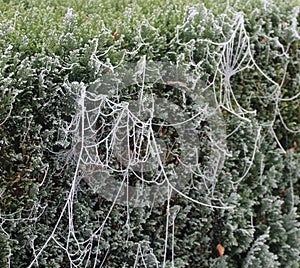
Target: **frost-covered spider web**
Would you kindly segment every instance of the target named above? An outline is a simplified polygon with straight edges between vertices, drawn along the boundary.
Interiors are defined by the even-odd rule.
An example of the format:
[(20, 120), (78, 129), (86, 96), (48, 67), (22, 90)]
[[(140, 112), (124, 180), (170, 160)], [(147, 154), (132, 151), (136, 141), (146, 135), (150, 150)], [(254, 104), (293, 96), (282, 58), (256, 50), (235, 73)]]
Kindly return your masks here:
[[(124, 205), (143, 206), (147, 203), (164, 202), (170, 187), (176, 193), (182, 194), (181, 189), (194, 174), (203, 177), (203, 188), (207, 191), (206, 195), (212, 194), (216, 181), (217, 174), (223, 163), (226, 152), (225, 141), (225, 131), (221, 116), (217, 107), (212, 105), (214, 101), (213, 96), (196, 89), (199, 85), (204, 86), (190, 74), (186, 75), (184, 69), (164, 63), (147, 63), (145, 56), (136, 64), (117, 69), (117, 74), (112, 74), (90, 85), (89, 91), (81, 84), (81, 95), (79, 99), (80, 111), (75, 120), (69, 127), (77, 137), (75, 154), (85, 181), (107, 198), (113, 200)], [(204, 163), (199, 163), (199, 133), (206, 137), (205, 143), (210, 144), (209, 159)], [(214, 205), (196, 201), (200, 204), (215, 207)], [(114, 192), (118, 192), (118, 196), (110, 195)], [(193, 99), (189, 94), (190, 90), (193, 94)], [(194, 105), (195, 111), (190, 110)], [(192, 88), (187, 87), (189, 82)], [(206, 123), (207, 127), (200, 126)], [(119, 182), (114, 178), (119, 177)]]
[[(289, 99), (284, 99), (280, 94), (285, 72), (280, 83), (276, 82), (269, 77), (256, 62), (252, 51), (250, 39), (245, 28), (243, 13), (233, 13), (213, 22), (219, 37), (212, 41), (202, 37), (200, 28), (198, 40), (192, 39), (186, 43), (181, 41), (183, 31), (187, 31), (195, 18), (200, 15), (204, 22), (212, 20), (212, 15), (201, 5), (187, 8), (184, 23), (177, 27), (173, 42), (183, 49), (183, 53), (178, 55), (176, 63), (166, 62), (156, 62), (143, 55), (135, 64), (126, 64), (125, 58), (136, 54), (144, 44), (141, 35), (137, 51), (125, 52), (123, 59), (116, 66), (107, 61), (102, 63), (94, 53), (90, 60), (99, 73), (102, 69), (106, 73), (90, 84), (80, 83), (69, 83), (70, 90), (78, 92), (76, 113), (63, 131), (65, 140), (72, 140), (72, 148), (68, 153), (68, 159), (72, 159), (76, 166), (68, 195), (48, 239), (38, 249), (32, 242), (33, 259), (29, 267), (38, 266), (41, 255), (47, 252), (50, 242), (55, 244), (64, 251), (70, 263), (70, 267), (103, 267), (110, 251), (100, 247), (108, 222), (116, 205), (125, 206), (126, 220), (123, 227), (130, 234), (130, 214), (135, 207), (146, 207), (150, 210), (160, 203), (166, 203), (165, 241), (161, 246), (163, 252), (162, 256), (156, 256), (151, 246), (143, 241), (137, 242), (134, 267), (153, 265), (157, 267), (166, 267), (169, 241), (171, 238), (171, 267), (174, 267), (174, 244), (176, 217), (180, 210), (170, 209), (170, 202), (174, 196), (180, 196), (198, 205), (216, 209), (235, 209), (219, 197), (213, 196), (218, 182), (218, 175), (226, 160), (232, 156), (225, 143), (244, 123), (254, 130), (252, 151), (247, 151), (246, 159), (241, 176), (230, 182), (233, 186), (237, 185), (246, 177), (252, 166), (255, 155), (262, 141), (261, 131), (263, 127), (268, 127), (280, 147), (284, 151), (273, 129), (275, 117), (279, 115), (285, 129), (298, 134), (299, 130), (292, 130), (287, 127), (282, 119), (279, 107), (280, 101), (291, 101), (298, 98), (299, 94)], [(252, 124), (257, 111), (244, 108), (235, 94), (235, 85), (230, 81), (234, 76), (249, 69), (257, 71), (263, 78), (272, 84), (272, 92), (268, 93), (268, 98), (274, 99), (276, 108), (273, 121), (268, 125)], [(81, 182), (88, 184), (91, 189), (111, 204), (104, 218), (85, 240), (79, 239), (76, 226), (73, 219), (77, 194)], [(221, 111), (225, 111), (233, 116), (239, 123), (236, 129), (227, 134)], [(199, 199), (188, 196), (188, 191), (194, 178), (198, 178)], [(199, 44), (203, 45), (202, 60), (197, 63), (193, 60), (195, 47)], [(68, 228), (66, 234), (60, 234), (60, 229), (63, 219), (68, 219)], [(278, 40), (275, 40), (282, 49), (282, 57), (288, 57)], [(19, 220), (1, 214), (1, 219)], [(208, 64), (210, 68), (209, 76), (205, 70)], [(45, 172), (45, 178), (41, 184), (42, 188), (48, 172)], [(10, 119), (8, 115), (1, 124)], [(30, 219), (38, 221), (39, 217)]]

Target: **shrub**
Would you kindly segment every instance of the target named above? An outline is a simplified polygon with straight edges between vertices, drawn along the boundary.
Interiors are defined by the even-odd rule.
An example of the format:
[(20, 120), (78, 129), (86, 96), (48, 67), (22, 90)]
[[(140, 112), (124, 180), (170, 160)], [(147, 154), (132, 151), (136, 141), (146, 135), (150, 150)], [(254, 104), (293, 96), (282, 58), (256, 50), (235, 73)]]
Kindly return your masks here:
[[(0, 114), (0, 177), (1, 230), (0, 235), (0, 267), (9, 267), (201, 267), (298, 267), (300, 242), (298, 214), (299, 176), (299, 96), (299, 8), (296, 3), (277, 1), (230, 1), (223, 3), (188, 1), (101, 1), (31, 1), (5, 1), (0, 8), (1, 89)], [(93, 95), (103, 101), (103, 116), (117, 111), (124, 101), (137, 103), (141, 92), (154, 93), (182, 108), (186, 115), (193, 116), (200, 110), (195, 93), (184, 94), (184, 88), (200, 80), (214, 95), (226, 127), (226, 162), (211, 184), (196, 170), (190, 177), (186, 177), (186, 184), (180, 193), (169, 198), (161, 205), (136, 207), (122, 206), (111, 200), (106, 200), (96, 184), (91, 184), (84, 171), (78, 169), (84, 157), (78, 158), (78, 129), (81, 125), (80, 117), (85, 111), (80, 108), (85, 98), (84, 93), (103, 82), (110, 86), (117, 73), (131, 63), (138, 62), (137, 78), (147, 66), (159, 61), (183, 67), (181, 71), (192, 74), (188, 85), (168, 80), (169, 86), (151, 82), (123, 88), (109, 102), (106, 98)], [(200, 145), (197, 150), (202, 153), (197, 160), (197, 169), (213, 158), (206, 150), (208, 145), (217, 145), (206, 132), (211, 127), (205, 121), (195, 126), (196, 118), (188, 127), (199, 135)], [(178, 140), (173, 127), (157, 128), (151, 127), (166, 145)], [(169, 176), (176, 165), (176, 158), (185, 148), (179, 139), (170, 159), (163, 167)], [(97, 138), (108, 137), (116, 123), (114, 114), (106, 119), (106, 128), (97, 127)], [(141, 178), (131, 171), (127, 177), (132, 185), (141, 185)], [(139, 145), (133, 133), (128, 149), (143, 148), (144, 144)], [(98, 146), (99, 159), (105, 158), (111, 148)], [(115, 172), (113, 178), (122, 182), (124, 173)], [(135, 121), (137, 129), (147, 124)], [(108, 166), (117, 169), (119, 164), (115, 162)], [(127, 111), (123, 105), (121, 111)]]

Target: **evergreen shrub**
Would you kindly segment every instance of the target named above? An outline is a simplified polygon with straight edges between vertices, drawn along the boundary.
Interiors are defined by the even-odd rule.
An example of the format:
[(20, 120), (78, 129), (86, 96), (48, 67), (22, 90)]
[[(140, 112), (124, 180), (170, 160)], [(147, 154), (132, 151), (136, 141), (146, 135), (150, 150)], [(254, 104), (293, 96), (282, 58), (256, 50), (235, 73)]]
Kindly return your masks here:
[[(209, 1), (151, 0), (147, 1), (135, 0), (111, 1), (3, 0), (0, 6), (0, 236), (0, 267), (231, 267), (299, 267), (300, 234), (299, 229), (299, 167), (300, 79), (300, 16), (299, 1)], [(214, 95), (226, 127), (226, 159), (214, 183), (208, 185), (198, 173), (187, 178), (185, 188), (159, 205), (135, 207), (123, 206), (106, 199), (78, 170), (77, 150), (75, 145), (78, 110), (83, 93), (108, 73), (146, 58), (146, 63), (161, 62), (183, 66), (184, 71), (195, 74)], [(171, 86), (158, 87), (158, 92), (162, 97), (175, 102), (189, 114), (198, 109), (193, 102), (193, 92), (185, 102), (180, 85), (177, 91)], [(135, 99), (141, 88), (133, 87), (118, 93), (125, 101)], [(176, 136), (170, 129), (159, 132), (170, 140)], [(202, 146), (202, 154), (198, 163), (204, 163), (210, 157)], [(212, 142), (204, 135), (201, 144)], [(145, 92), (151, 89), (151, 84), (145, 84)], [(177, 160), (172, 157), (171, 171)], [(197, 133), (204, 133), (205, 123)], [(107, 153), (100, 150), (99, 155), (103, 158)], [(120, 179), (117, 171), (113, 176)]]

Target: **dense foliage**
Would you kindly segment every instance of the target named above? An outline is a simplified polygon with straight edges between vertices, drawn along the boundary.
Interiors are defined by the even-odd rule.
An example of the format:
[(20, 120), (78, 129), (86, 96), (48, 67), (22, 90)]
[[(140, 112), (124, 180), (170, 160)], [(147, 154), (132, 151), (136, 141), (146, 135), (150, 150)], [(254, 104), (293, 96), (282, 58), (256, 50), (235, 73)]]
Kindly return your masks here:
[[(71, 262), (78, 267), (161, 267), (298, 267), (300, 242), (299, 221), (299, 162), (300, 86), (300, 14), (299, 3), (290, 1), (206, 1), (202, 5), (197, 1), (139, 1), (85, 1), (27, 0), (17, 1), (3, 0), (0, 6), (0, 245), (0, 267), (69, 267)], [(174, 218), (173, 225), (168, 226), (167, 250), (165, 250), (166, 233), (167, 203), (156, 207), (129, 208), (115, 205), (104, 199), (82, 179), (76, 187), (76, 194), (71, 206), (67, 201), (77, 165), (73, 158), (71, 137), (64, 139), (63, 130), (76, 114), (76, 103), (82, 86), (87, 87), (104, 74), (108, 68), (140, 60), (145, 54), (148, 61), (166, 61), (183, 65), (200, 73), (202, 78), (212, 83), (219, 102), (225, 102), (222, 112), (228, 132), (227, 145), (231, 154), (219, 175), (214, 194), (233, 209), (214, 209), (196, 204), (181, 195), (174, 196), (170, 201), (170, 220)], [(230, 78), (231, 89), (227, 89), (220, 70), (220, 58), (223, 47), (219, 45), (231, 36), (235, 27), (242, 40), (249, 40), (249, 53), (239, 72), (233, 74)], [(195, 177), (184, 190), (184, 194), (198, 201), (201, 188), (200, 179)], [(229, 99), (231, 106), (227, 106), (221, 89), (234, 91), (235, 99)], [(239, 39), (233, 39), (234, 50), (239, 52)], [(74, 228), (74, 236), (70, 236), (70, 226)], [(37, 262), (32, 263), (38, 253)]]

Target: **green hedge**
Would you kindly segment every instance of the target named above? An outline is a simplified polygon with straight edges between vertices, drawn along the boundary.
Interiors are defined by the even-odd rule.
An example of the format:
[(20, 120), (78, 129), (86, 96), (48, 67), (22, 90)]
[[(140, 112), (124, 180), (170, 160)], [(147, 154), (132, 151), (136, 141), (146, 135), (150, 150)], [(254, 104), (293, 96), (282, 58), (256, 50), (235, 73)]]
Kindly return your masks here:
[[(135, 263), (138, 249), (142, 250), (146, 267), (218, 267), (298, 267), (300, 242), (299, 229), (299, 151), (294, 144), (300, 144), (299, 128), (300, 58), (299, 8), (296, 1), (231, 1), (224, 3), (173, 0), (169, 1), (74, 1), (7, 1), (0, 5), (0, 95), (0, 220), (0, 267), (28, 267), (41, 250), (36, 267), (68, 267), (72, 259), (74, 267), (117, 267), (145, 267), (141, 258)], [(165, 263), (164, 254), (167, 203), (156, 207), (128, 208), (115, 205), (111, 211), (112, 202), (105, 200), (81, 179), (72, 204), (75, 237), (69, 237), (70, 218), (67, 209), (56, 225), (66, 203), (73, 181), (76, 163), (73, 158), (71, 137), (64, 138), (63, 128), (72, 121), (76, 112), (76, 102), (80, 93), (80, 84), (87, 88), (111, 67), (138, 61), (146, 54), (148, 61), (167, 61), (184, 65), (201, 75), (203, 79), (213, 82), (218, 93), (223, 82), (222, 76), (215, 76), (222, 47), (214, 44), (224, 42), (232, 33), (233, 20), (242, 14), (252, 54), (257, 65), (237, 73), (230, 80), (237, 102), (232, 101), (232, 109), (238, 112), (240, 108), (251, 111), (255, 110), (256, 114), (244, 114), (248, 122), (225, 110), (222, 111), (228, 133), (235, 132), (227, 138), (228, 149), (231, 153), (218, 177), (213, 197), (222, 199), (225, 205), (232, 205), (235, 209), (213, 209), (194, 203), (178, 194), (169, 201), (171, 214), (178, 209), (174, 227), (174, 258), (172, 262), (172, 226), (169, 227), (168, 248)], [(193, 177), (194, 187), (185, 188), (183, 193), (193, 199), (205, 202), (205, 195), (201, 195), (201, 178)], [(249, 163), (256, 145), (257, 146), (250, 170), (241, 182), (234, 184), (242, 175)], [(217, 249), (218, 243), (226, 249), (222, 258)], [(105, 226), (100, 233), (96, 231), (104, 221)], [(42, 248), (52, 234), (54, 239)], [(260, 139), (256, 141), (256, 133), (260, 130)], [(280, 92), (274, 82), (281, 85)], [(76, 248), (79, 242), (81, 252)]]

